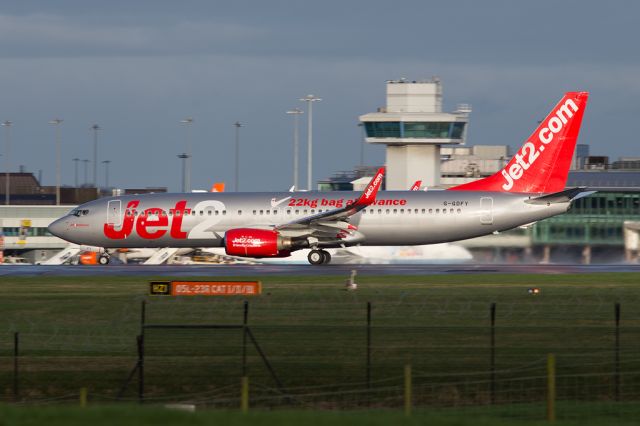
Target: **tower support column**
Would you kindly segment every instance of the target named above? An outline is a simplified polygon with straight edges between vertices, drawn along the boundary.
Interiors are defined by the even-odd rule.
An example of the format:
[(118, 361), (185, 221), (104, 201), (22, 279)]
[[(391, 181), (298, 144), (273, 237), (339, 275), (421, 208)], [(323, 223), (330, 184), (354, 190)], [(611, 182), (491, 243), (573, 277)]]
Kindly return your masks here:
[(422, 185), (428, 187), (433, 187), (439, 185), (440, 171), (440, 145), (388, 145), (386, 152), (386, 164), (394, 166), (387, 169), (386, 190), (408, 190), (418, 180), (422, 180)]

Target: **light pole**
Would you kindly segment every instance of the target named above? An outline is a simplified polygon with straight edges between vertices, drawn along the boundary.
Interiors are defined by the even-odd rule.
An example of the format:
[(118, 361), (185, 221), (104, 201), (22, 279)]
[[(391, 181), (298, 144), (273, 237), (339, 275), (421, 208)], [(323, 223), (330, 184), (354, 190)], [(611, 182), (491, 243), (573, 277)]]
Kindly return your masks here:
[(98, 161), (97, 159), (98, 135), (98, 131), (102, 129), (96, 124), (94, 124), (91, 128), (94, 132), (94, 139), (93, 162), (93, 183), (96, 188), (98, 188), (97, 173), (97, 165)]
[(109, 165), (111, 162), (111, 160), (105, 160), (101, 162), (103, 163), (101, 164), (105, 164), (105, 186), (107, 189), (110, 188), (109, 183)]
[(185, 153), (181, 153), (183, 154), (179, 154), (176, 156), (182, 160), (182, 191), (184, 192), (188, 192), (187, 189), (186, 185), (187, 183), (187, 179), (186, 164), (189, 158), (189, 155)]
[(85, 185), (88, 184), (88, 164), (90, 160), (88, 159), (83, 159), (82, 161), (84, 164), (84, 183)]
[(238, 121), (234, 123), (235, 129), (236, 127), (235, 134), (235, 166), (235, 191), (238, 192), (239, 190), (239, 155), (240, 139), (239, 135), (240, 131), (240, 128), (244, 126), (241, 122)]
[(78, 158), (73, 158), (72, 160), (74, 163), (74, 187), (77, 188), (78, 188), (78, 162), (81, 160)]
[(307, 102), (308, 108), (308, 129), (307, 166), (308, 170), (307, 183), (307, 190), (312, 190), (312, 106), (313, 102), (317, 101), (321, 101), (322, 99), (311, 94), (305, 97), (300, 99), (300, 101)]
[(6, 172), (5, 181), (5, 204), (9, 206), (10, 200), (10, 171), (9, 173), (10, 165), (10, 156), (11, 136), (10, 129), (13, 123), (7, 119), (1, 124), (5, 129), (6, 144), (5, 159), (5, 168)]
[(64, 120), (57, 118), (48, 122), (55, 126), (55, 132), (56, 154), (56, 205), (60, 205), (60, 197), (61, 175), (61, 148), (60, 131), (59, 126)]
[(299, 190), (298, 182), (299, 170), (299, 131), (298, 133), (299, 125), (299, 115), (304, 113), (301, 109), (295, 108), (286, 112), (288, 114), (293, 115), (294, 119), (293, 140), (293, 184), (295, 189)]
[(191, 159), (192, 155), (191, 148), (191, 131), (190, 129), (193, 122), (193, 117), (188, 117), (180, 121), (180, 123), (185, 124), (186, 128), (185, 142), (186, 148), (186, 152), (180, 155), (185, 155), (185, 157), (179, 157), (183, 159), (183, 165), (185, 168), (183, 172), (183, 192), (191, 192)]

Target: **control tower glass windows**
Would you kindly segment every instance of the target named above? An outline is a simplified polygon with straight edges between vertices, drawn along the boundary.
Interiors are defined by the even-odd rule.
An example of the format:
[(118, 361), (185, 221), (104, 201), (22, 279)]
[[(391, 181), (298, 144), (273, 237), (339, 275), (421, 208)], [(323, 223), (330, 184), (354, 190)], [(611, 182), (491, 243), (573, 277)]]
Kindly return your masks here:
[(409, 138), (427, 138), (431, 139), (438, 138), (449, 138), (450, 128), (450, 123), (442, 122), (405, 122), (404, 125), (404, 137)]
[(464, 130), (465, 124), (464, 122), (453, 122), (455, 123), (451, 123), (451, 129), (450, 138), (453, 139), (461, 139)]
[(405, 138), (428, 139), (461, 139), (463, 134), (465, 122), (365, 122), (365, 128), (367, 137), (372, 138)]
[(367, 137), (378, 138), (398, 138), (402, 137), (400, 129), (400, 122), (365, 122), (365, 128)]

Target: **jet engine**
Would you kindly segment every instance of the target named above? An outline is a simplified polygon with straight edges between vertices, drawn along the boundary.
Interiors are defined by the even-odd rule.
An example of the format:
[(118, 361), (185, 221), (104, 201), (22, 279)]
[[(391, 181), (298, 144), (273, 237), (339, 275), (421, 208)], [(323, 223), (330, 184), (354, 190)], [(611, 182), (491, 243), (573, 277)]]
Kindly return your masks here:
[(294, 244), (290, 238), (283, 237), (278, 231), (272, 230), (245, 228), (229, 229), (225, 234), (225, 250), (227, 254), (232, 256), (253, 257), (257, 258), (266, 257), (289, 257)]

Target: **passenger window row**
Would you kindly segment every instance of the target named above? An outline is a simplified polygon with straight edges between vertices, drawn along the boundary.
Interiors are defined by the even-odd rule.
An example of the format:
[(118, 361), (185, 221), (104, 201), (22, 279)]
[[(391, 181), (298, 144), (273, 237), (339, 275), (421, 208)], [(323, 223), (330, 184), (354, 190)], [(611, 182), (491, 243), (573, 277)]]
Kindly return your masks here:
[[(459, 208), (455, 209), (438, 208), (420, 209), (363, 209), (360, 213), (369, 215), (396, 214), (411, 214), (415, 215), (422, 214), (450, 214), (457, 213), (459, 214), (463, 211)], [(192, 210), (185, 212), (184, 216), (198, 216), (227, 215), (227, 210), (204, 210), (196, 211)], [(294, 215), (304, 214), (302, 215), (321, 213), (328, 210), (319, 209), (303, 210), (297, 209), (293, 210), (289, 209), (285, 211), (287, 215), (296, 214)], [(126, 210), (126, 216), (158, 216), (157, 213), (148, 213), (144, 211), (139, 212), (136, 210)], [(277, 215), (279, 211), (275, 210), (252, 210), (253, 215)], [(160, 216), (181, 216), (181, 211), (170, 210), (169, 212), (163, 211), (159, 213)], [(242, 215), (243, 210), (237, 210), (237, 215)], [(87, 214), (89, 210), (84, 210), (79, 214)]]
[(434, 208), (427, 209), (424, 208), (422, 209), (364, 209), (361, 213), (370, 215), (379, 214), (411, 214), (415, 215), (420, 214), (444, 214), (448, 213), (450, 214), (457, 213), (459, 214), (463, 211), (459, 208), (456, 209), (452, 208), (448, 209), (444, 208), (440, 209), (441, 208), (432, 209)]
[[(171, 209), (168, 213), (163, 210), (159, 213), (149, 213), (145, 211), (130, 210), (126, 210), (125, 215), (130, 216), (181, 216), (181, 210), (175, 211)], [(201, 216), (208, 215), (206, 216), (219, 215), (226, 215), (228, 211), (224, 210), (210, 210), (202, 211), (204, 210), (196, 211), (193, 210), (189, 211), (185, 211), (184, 216), (195, 216), (197, 215)], [(238, 210), (238, 214), (241, 214), (241, 210)]]

